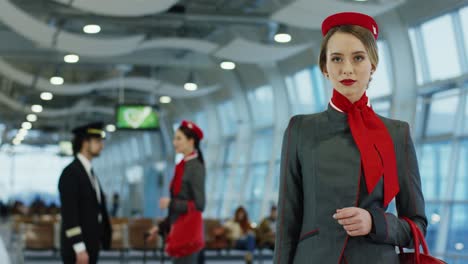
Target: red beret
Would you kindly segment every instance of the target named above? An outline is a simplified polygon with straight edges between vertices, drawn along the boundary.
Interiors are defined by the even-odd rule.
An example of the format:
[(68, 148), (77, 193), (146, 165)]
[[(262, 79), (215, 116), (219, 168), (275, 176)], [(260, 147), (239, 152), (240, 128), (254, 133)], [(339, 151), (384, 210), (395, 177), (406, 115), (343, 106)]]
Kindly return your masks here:
[(355, 25), (363, 27), (369, 30), (377, 41), (378, 35), (378, 25), (372, 17), (365, 14), (353, 12), (341, 12), (343, 13), (338, 13), (331, 15), (325, 19), (322, 23), (322, 33), (324, 37), (331, 28), (338, 26), (345, 25)]
[(190, 129), (191, 130), (198, 136), (199, 140), (202, 140), (203, 138), (203, 131), (194, 123), (190, 121), (184, 120), (183, 120), (181, 124), (181, 127), (185, 127)]

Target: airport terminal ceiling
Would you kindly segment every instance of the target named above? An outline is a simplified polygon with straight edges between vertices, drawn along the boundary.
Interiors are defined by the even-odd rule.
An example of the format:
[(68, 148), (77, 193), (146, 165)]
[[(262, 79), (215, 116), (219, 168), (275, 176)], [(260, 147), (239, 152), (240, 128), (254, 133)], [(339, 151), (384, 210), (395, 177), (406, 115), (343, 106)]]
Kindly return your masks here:
[[(188, 109), (192, 109), (211, 102), (218, 102), (232, 97), (231, 90), (226, 88), (225, 76), (229, 74), (238, 79), (243, 91), (263, 84), (267, 81), (258, 65), (276, 64), (286, 74), (315, 63), (321, 36), (318, 28), (321, 20), (330, 13), (341, 9), (361, 11), (375, 15), (377, 20), (388, 13), (395, 12), (406, 26), (419, 23), (428, 18), (464, 5), (467, 1), (371, 0), (362, 3), (349, 0), (317, 0), (313, 1), (269, 0), (243, 1), (209, 0), (185, 0), (143, 1), (144, 8), (134, 6), (118, 10), (120, 1), (115, 2), (115, 7), (106, 7), (101, 3), (93, 3), (91, 7), (86, 6), (86, 1), (73, 1), (55, 0), (0, 0), (0, 7), (0, 122), (5, 125), (2, 143), (11, 142), (11, 130), (17, 130), (32, 112), (31, 105), (43, 105), (43, 111), (36, 114), (38, 118), (32, 126), (41, 136), (37, 138), (25, 138), (25, 143), (37, 144), (54, 143), (68, 136), (67, 131), (75, 125), (95, 120), (103, 120), (108, 123), (114, 122), (114, 107), (119, 103), (159, 104), (166, 118), (174, 117)], [(290, 43), (277, 43), (273, 37), (282, 30), (293, 36)], [(83, 33), (84, 26), (90, 24), (100, 25), (100, 32), (96, 34)], [(219, 68), (222, 61), (236, 62), (236, 69), (230, 72)], [(187, 91), (183, 87), (188, 80), (197, 83), (198, 91)], [(160, 104), (160, 96), (171, 96), (171, 104)], [(53, 100), (43, 100), (40, 96), (45, 92), (52, 93)], [(66, 55), (78, 55), (79, 61), (71, 64), (76, 57), (68, 57), (68, 63), (64, 61)]]

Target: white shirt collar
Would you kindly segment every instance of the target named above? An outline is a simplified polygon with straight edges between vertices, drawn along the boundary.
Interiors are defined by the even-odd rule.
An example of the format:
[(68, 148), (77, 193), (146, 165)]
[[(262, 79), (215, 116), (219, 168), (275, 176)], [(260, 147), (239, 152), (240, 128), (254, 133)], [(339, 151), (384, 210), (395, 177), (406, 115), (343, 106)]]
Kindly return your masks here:
[(79, 154), (78, 152), (77, 157), (80, 161), (84, 167), (86, 171), (89, 175), (91, 175), (91, 171), (92, 167), (91, 161), (88, 160), (85, 156), (80, 153)]
[[(344, 111), (343, 111), (335, 105), (333, 103), (331, 99), (330, 100), (329, 102), (332, 107), (339, 112), (344, 113)], [(368, 99), (368, 101), (367, 106), (370, 107), (371, 107), (370, 99)]]

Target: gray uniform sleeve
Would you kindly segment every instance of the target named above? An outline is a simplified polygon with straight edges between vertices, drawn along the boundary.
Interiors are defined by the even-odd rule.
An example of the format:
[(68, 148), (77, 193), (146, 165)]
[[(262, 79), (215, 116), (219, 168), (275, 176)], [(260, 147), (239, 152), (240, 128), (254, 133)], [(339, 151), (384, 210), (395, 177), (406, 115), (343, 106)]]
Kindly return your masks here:
[(295, 116), (291, 120), (285, 132), (282, 147), (280, 174), (280, 185), (278, 207), (278, 224), (276, 230), (276, 243), (273, 263), (278, 264), (286, 264), (293, 263), (295, 253), (300, 235), (300, 230), (302, 225), (303, 209), (303, 199), (302, 178), (300, 165), (297, 153), (298, 129), (299, 117)]
[[(396, 197), (396, 203), (397, 211), (399, 216), (405, 216), (411, 219), (425, 235), (427, 226), (427, 219), (425, 213), (425, 204), (421, 186), (421, 182), (415, 149), (410, 134), (409, 125), (405, 122), (403, 125), (403, 149), (397, 159), (401, 159), (402, 166), (399, 165), (398, 174), (399, 172), (399, 179), (400, 191)], [(412, 237), (410, 228), (406, 221), (399, 218), (393, 214), (384, 212), (384, 210), (376, 208), (369, 210), (373, 219), (373, 224), (375, 233), (369, 235), (373, 241), (390, 244), (397, 246), (407, 247), (412, 245)]]

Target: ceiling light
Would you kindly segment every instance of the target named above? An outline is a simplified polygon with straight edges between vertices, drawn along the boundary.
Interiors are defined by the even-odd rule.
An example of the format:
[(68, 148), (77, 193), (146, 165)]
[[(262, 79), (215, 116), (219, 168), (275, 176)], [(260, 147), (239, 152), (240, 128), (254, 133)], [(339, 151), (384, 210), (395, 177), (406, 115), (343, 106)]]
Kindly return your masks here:
[(83, 31), (88, 34), (96, 34), (100, 32), (101, 31), (101, 27), (98, 25), (92, 24), (88, 24), (90, 25), (87, 25), (83, 27)]
[(109, 124), (106, 126), (106, 130), (109, 132), (115, 132), (116, 130), (116, 129), (115, 125), (111, 124)]
[(53, 94), (49, 92), (43, 92), (42, 94), (41, 92), (40, 98), (43, 100), (48, 101), (53, 99)]
[(434, 224), (439, 223), (441, 219), (440, 215), (436, 213), (433, 213), (431, 216), (431, 223)]
[(62, 77), (58, 76), (54, 76), (50, 78), (50, 83), (54, 85), (62, 85), (64, 83), (64, 79)]
[(235, 69), (236, 65), (234, 62), (228, 61), (224, 61), (220, 63), (220, 67), (225, 70), (231, 70)]
[(21, 144), (21, 140), (17, 138), (16, 138), (11, 142), (15, 145), (17, 145)]
[(161, 96), (160, 99), (160, 103), (167, 104), (171, 102), (172, 101), (171, 97), (167, 96)]
[(37, 121), (37, 115), (33, 114), (28, 114), (26, 118), (28, 120), (26, 121), (33, 122)]
[(196, 83), (190, 82), (188, 82), (184, 84), (184, 88), (188, 91), (196, 91), (198, 89), (198, 85)]
[(356, 2), (367, 2), (369, 0), (353, 0)]
[(287, 43), (291, 41), (292, 39), (291, 35), (287, 33), (277, 33), (276, 35), (275, 33), (274, 39), (276, 42), (281, 43)]
[(64, 61), (67, 63), (77, 63), (79, 60), (79, 56), (75, 54), (69, 54), (65, 56), (64, 57)]
[(31, 108), (32, 111), (36, 113), (39, 113), (43, 111), (43, 107), (40, 105), (32, 105)]
[(32, 128), (32, 124), (29, 122), (23, 122), (22, 124), (22, 128), (25, 129), (31, 129)]
[(463, 250), (464, 248), (464, 244), (462, 243), (456, 243), (455, 246), (456, 250)]

